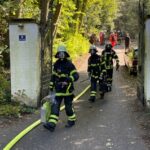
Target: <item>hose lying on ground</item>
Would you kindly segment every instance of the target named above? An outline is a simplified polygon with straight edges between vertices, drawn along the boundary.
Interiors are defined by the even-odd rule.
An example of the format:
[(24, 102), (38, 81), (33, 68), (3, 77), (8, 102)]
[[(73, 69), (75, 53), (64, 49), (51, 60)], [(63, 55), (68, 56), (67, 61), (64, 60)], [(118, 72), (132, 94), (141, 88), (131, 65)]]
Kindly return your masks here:
[[(16, 137), (11, 140), (3, 149), (4, 150), (10, 150), (20, 139), (28, 133), (34, 128), (38, 126), (41, 122), (40, 118), (39, 120), (36, 121), (32, 124), (19, 133)], [(77, 101), (90, 87), (90, 85), (88, 86), (78, 95), (74, 98), (74, 101)], [(59, 109), (62, 111), (65, 107), (66, 106), (63, 106)]]

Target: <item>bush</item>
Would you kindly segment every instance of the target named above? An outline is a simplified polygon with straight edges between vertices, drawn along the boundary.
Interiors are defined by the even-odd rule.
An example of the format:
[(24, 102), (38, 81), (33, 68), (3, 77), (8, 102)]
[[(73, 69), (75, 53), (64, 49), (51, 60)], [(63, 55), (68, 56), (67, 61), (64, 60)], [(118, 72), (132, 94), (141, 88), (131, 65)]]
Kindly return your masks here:
[(10, 102), (11, 100), (11, 93), (10, 90), (11, 92), (10, 87), (10, 80), (9, 82), (6, 78), (6, 75), (4, 74), (0, 74), (0, 104)]
[(19, 106), (18, 105), (14, 105), (10, 103), (8, 104), (6, 104), (0, 105), (0, 116), (2, 116), (7, 117), (5, 116), (9, 117), (7, 116), (11, 117), (9, 116), (18, 117), (20, 116), (19, 110)]
[(76, 58), (81, 55), (87, 52), (88, 51), (89, 43), (87, 39), (85, 38), (80, 34), (75, 34), (77, 35), (71, 35), (67, 41), (65, 42), (69, 53), (73, 59)]
[(30, 114), (35, 112), (35, 108), (24, 106), (26, 105), (19, 105), (21, 104), (14, 102), (9, 103), (0, 105), (0, 116), (7, 117), (17, 117), (17, 118), (21, 116), (21, 115)]
[(68, 34), (66, 41), (64, 42), (60, 39), (56, 39), (54, 43), (54, 54), (56, 53), (58, 45), (62, 44), (65, 45), (68, 51), (68, 52), (73, 60), (77, 58), (79, 56), (83, 55), (83, 54), (88, 52), (89, 44), (88, 40), (80, 34), (70, 34), (69, 36)]

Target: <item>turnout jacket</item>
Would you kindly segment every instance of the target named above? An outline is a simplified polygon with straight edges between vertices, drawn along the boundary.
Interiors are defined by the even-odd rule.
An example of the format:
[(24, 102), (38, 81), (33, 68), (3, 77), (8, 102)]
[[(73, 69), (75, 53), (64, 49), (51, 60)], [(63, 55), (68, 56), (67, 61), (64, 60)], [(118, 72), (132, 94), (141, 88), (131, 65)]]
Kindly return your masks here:
[(113, 59), (115, 59), (117, 64), (118, 62), (119, 64), (119, 60), (118, 57), (116, 53), (112, 48), (110, 51), (106, 50), (103, 50), (102, 53), (102, 60), (106, 62), (105, 63), (106, 69), (113, 69)]
[(98, 79), (99, 77), (103, 77), (104, 73), (106, 72), (105, 67), (106, 69), (105, 64), (104, 60), (103, 62), (102, 60), (100, 56), (101, 55), (96, 54), (95, 55), (91, 55), (88, 60), (88, 67), (87, 71), (90, 73), (91, 77), (91, 78)]
[[(56, 92), (56, 96), (67, 96), (72, 95), (72, 93), (74, 89), (73, 82), (78, 80), (79, 76), (79, 74), (78, 74), (76, 69), (74, 65), (70, 60), (66, 59), (62, 60), (58, 59), (54, 64), (52, 76), (51, 75), (50, 89), (53, 89), (54, 88)], [(68, 84), (64, 84), (64, 82), (66, 83)]]

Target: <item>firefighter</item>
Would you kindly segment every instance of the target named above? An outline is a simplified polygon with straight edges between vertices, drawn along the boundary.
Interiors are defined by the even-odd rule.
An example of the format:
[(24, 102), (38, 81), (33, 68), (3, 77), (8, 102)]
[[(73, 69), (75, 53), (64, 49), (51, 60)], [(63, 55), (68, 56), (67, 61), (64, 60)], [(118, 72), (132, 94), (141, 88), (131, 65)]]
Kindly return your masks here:
[(114, 32), (113, 31), (110, 35), (109, 40), (112, 46), (112, 47), (116, 46), (117, 42), (116, 41), (116, 36)]
[(99, 37), (100, 45), (104, 45), (105, 41), (105, 37), (104, 32), (100, 32)]
[[(89, 52), (91, 55), (88, 60), (88, 66), (87, 71), (90, 78), (91, 84), (91, 91), (89, 100), (90, 102), (94, 102), (96, 97), (97, 83), (97, 81), (99, 81), (99, 85), (102, 80), (104, 72), (106, 72), (106, 70), (103, 70), (101, 66), (101, 57), (97, 54), (97, 50), (95, 45), (91, 45), (89, 51)], [(100, 91), (100, 95), (102, 99), (104, 95), (103, 91)]]
[(96, 34), (93, 33), (90, 37), (89, 40), (90, 44), (96, 44), (98, 39), (97, 40)]
[(119, 68), (119, 61), (118, 57), (116, 53), (112, 48), (112, 45), (110, 44), (106, 44), (105, 48), (102, 52), (102, 60), (106, 62), (105, 63), (107, 74), (107, 81), (108, 91), (111, 91), (112, 84), (113, 70), (113, 59), (117, 60), (116, 61), (116, 70), (120, 69)]
[(55, 90), (56, 94), (55, 97), (55, 101), (52, 105), (51, 110), (51, 114), (49, 120), (44, 126), (46, 128), (52, 132), (53, 132), (55, 128), (58, 121), (60, 109), (60, 106), (62, 102), (62, 100), (64, 100), (66, 115), (68, 116), (68, 120), (66, 126), (64, 127), (71, 127), (76, 124), (75, 123), (76, 119), (76, 115), (73, 108), (73, 96), (74, 98), (73, 91), (74, 89), (73, 82), (78, 80), (79, 76), (76, 69), (74, 65), (68, 58), (70, 57), (66, 50), (65, 46), (61, 45), (58, 47), (58, 51), (55, 56), (58, 60), (54, 63), (53, 71), (50, 84), (50, 89), (51, 91)]
[(125, 44), (125, 53), (128, 52), (130, 47), (131, 41), (129, 34), (130, 33), (126, 33), (125, 40), (124, 38)]

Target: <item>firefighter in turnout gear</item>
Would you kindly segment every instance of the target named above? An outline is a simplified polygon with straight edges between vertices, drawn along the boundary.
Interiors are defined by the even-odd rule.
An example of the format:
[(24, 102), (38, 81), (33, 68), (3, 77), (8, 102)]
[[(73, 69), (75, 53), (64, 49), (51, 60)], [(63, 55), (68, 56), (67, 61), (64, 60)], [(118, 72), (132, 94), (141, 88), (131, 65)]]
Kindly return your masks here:
[(55, 98), (55, 102), (52, 105), (51, 110), (51, 114), (49, 118), (49, 121), (43, 126), (46, 128), (50, 130), (50, 131), (54, 131), (55, 128), (58, 121), (60, 109), (60, 107), (62, 100), (64, 100), (65, 108), (66, 113), (68, 117), (68, 121), (67, 122), (66, 127), (73, 127), (71, 126), (75, 125), (76, 117), (73, 107), (73, 96), (74, 98), (73, 91), (74, 89), (73, 82), (78, 80), (79, 76), (76, 69), (74, 65), (68, 58), (70, 57), (66, 50), (65, 46), (59, 46), (58, 49), (58, 51), (55, 56), (58, 60), (54, 63), (53, 71), (50, 84), (50, 89), (51, 91), (55, 90), (56, 94)]
[[(94, 102), (96, 97), (97, 83), (98, 80), (100, 85), (100, 81), (101, 83), (103, 78), (104, 72), (106, 72), (105, 68), (101, 66), (101, 57), (97, 54), (97, 50), (95, 45), (91, 45), (89, 51), (89, 52), (91, 55), (88, 60), (88, 67), (87, 71), (91, 81), (91, 91), (89, 100), (90, 102)], [(103, 91), (100, 91), (100, 94), (103, 98), (104, 94)]]
[(105, 48), (102, 52), (102, 57), (103, 61), (105, 61), (106, 68), (107, 74), (107, 81), (108, 91), (111, 91), (112, 82), (113, 74), (113, 59), (117, 60), (116, 61), (116, 70), (120, 69), (119, 68), (119, 61), (118, 57), (116, 53), (112, 48), (112, 45), (110, 44), (106, 44)]

